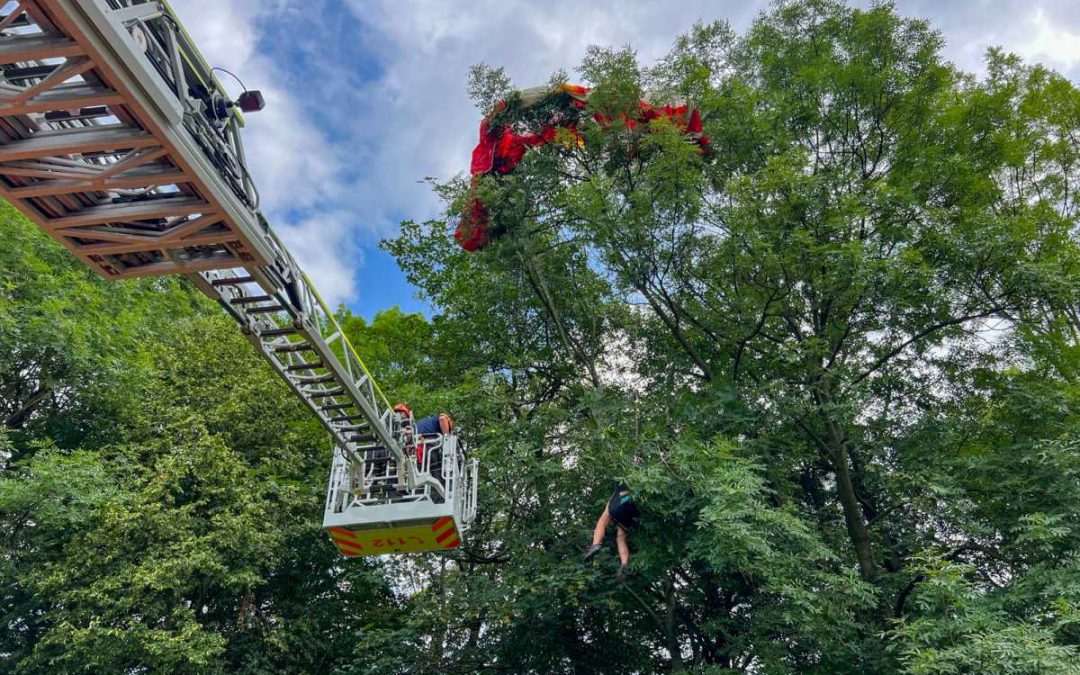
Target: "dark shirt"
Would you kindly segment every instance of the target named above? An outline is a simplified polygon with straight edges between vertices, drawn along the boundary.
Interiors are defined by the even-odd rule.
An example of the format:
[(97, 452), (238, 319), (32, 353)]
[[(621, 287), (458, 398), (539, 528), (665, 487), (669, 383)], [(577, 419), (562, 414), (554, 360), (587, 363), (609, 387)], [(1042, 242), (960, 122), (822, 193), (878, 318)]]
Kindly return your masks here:
[(636, 526), (638, 518), (640, 514), (626, 486), (623, 482), (617, 482), (615, 491), (609, 501), (608, 506), (608, 512), (612, 519), (619, 525), (625, 529), (630, 529)]
[(416, 423), (416, 430), (419, 435), (428, 435), (441, 434), (440, 421), (439, 414), (422, 419)]

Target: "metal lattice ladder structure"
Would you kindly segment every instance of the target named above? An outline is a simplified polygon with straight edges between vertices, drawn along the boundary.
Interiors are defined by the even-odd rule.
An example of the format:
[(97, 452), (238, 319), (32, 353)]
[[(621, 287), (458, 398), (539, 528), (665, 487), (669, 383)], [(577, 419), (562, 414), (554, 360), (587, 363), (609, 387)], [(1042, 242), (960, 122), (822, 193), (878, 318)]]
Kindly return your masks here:
[(227, 310), (250, 341), (329, 431), (335, 445), (323, 524), (344, 555), (363, 555), (453, 547), (475, 515), (477, 463), (466, 460), (455, 435), (437, 439), (444, 460), (436, 473), (408, 452), (413, 441), (318, 293), (258, 210), (259, 196), (246, 167), (240, 133), (244, 121), (166, 2), (151, 0), (0, 0), (0, 196), (107, 280), (182, 273)]

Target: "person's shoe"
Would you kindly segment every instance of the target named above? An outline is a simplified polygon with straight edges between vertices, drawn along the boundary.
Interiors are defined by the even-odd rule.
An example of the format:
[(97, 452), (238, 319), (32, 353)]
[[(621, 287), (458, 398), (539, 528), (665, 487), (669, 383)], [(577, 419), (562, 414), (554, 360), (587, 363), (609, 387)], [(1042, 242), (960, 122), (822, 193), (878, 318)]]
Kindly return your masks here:
[(628, 565), (621, 565), (616, 575), (616, 580), (620, 582), (625, 582), (628, 575), (629, 571)]
[(602, 544), (594, 544), (588, 548), (586, 552), (583, 557), (583, 562), (587, 562), (593, 558), (602, 548)]

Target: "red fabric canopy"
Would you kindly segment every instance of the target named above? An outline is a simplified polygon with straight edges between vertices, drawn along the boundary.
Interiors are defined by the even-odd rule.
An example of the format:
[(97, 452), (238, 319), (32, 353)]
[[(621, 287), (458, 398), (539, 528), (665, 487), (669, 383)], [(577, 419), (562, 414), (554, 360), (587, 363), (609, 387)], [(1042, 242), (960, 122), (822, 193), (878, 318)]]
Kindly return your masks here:
[[(489, 115), (480, 124), (478, 145), (473, 150), (470, 171), (473, 176), (488, 175), (505, 175), (511, 173), (524, 157), (526, 151), (554, 141), (560, 128), (568, 130), (577, 136), (575, 124), (557, 119), (542, 126), (538, 134), (517, 134), (511, 125), (503, 125), (493, 129), (489, 124), (496, 114), (506, 109), (506, 102), (500, 101)], [(698, 144), (703, 154), (709, 152), (710, 140), (702, 134), (702, 123), (699, 110), (684, 106), (657, 106), (641, 100), (636, 119), (621, 113), (618, 118), (627, 129), (634, 130), (656, 119), (670, 119)], [(474, 194), (470, 194), (460, 223), (454, 237), (462, 247), (471, 252), (481, 249), (491, 241), (489, 209)], [(577, 85), (562, 84), (556, 90), (569, 95), (569, 106), (584, 110), (590, 89)], [(594, 119), (605, 128), (611, 126), (615, 120), (596, 112)]]

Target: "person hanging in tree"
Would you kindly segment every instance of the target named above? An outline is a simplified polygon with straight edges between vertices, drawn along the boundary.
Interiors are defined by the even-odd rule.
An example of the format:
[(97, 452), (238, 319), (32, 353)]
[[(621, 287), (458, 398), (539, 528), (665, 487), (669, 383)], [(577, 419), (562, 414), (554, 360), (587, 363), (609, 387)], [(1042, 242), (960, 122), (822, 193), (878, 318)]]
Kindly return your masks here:
[[(612, 496), (608, 501), (595, 526), (592, 543), (584, 555), (583, 560), (588, 563), (601, 549), (608, 525), (613, 521), (617, 526), (616, 543), (620, 561), (620, 567), (616, 575), (618, 581), (625, 581), (629, 568), (628, 532), (636, 527), (640, 513), (625, 483), (619, 480)], [(635, 464), (640, 465), (643, 460), (641, 453), (636, 453), (634, 459)]]

